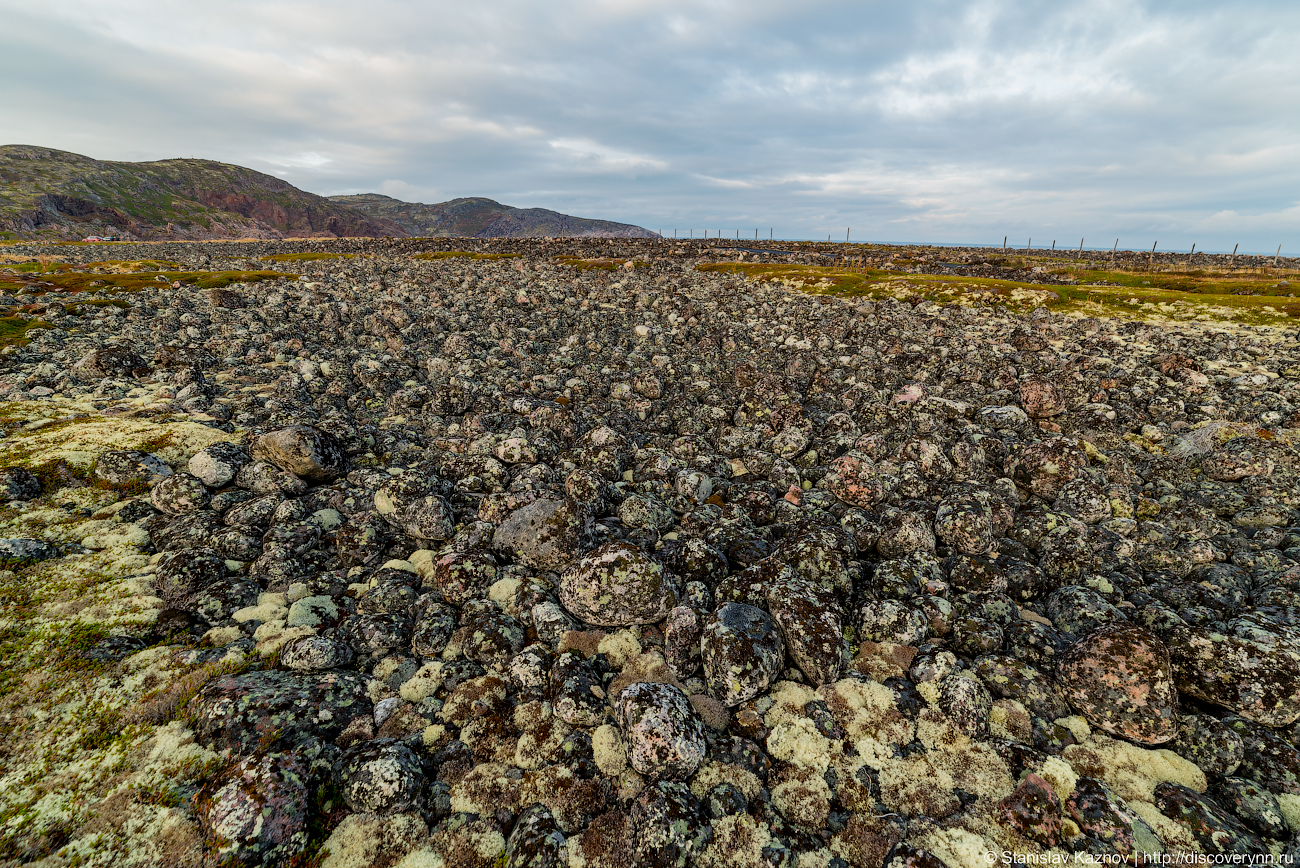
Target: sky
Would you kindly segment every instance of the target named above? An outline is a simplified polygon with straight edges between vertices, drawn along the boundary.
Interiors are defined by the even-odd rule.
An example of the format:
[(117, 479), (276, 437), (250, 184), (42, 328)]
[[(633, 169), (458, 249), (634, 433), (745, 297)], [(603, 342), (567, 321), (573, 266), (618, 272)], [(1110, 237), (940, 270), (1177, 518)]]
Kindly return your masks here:
[(403, 0), (221, 0), (200, 4), (184, 0), (0, 0), (0, 144), (42, 145), (115, 161), (200, 157), (249, 166), (319, 194), (374, 192), (429, 204), (465, 195), (636, 224), (664, 233), (821, 238), (881, 241), (1057, 246), (1177, 250), (1300, 252), (1300, 3), (1180, 0), (850, 0), (691, 0), (480, 0), (476, 3)]

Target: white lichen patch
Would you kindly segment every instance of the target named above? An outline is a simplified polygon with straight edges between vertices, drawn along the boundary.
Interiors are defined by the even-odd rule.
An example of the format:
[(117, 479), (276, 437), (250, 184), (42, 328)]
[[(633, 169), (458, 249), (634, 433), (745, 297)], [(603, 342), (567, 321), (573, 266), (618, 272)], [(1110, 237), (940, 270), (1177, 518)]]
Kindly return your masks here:
[(1062, 756), (1078, 774), (1097, 778), (1115, 790), (1118, 795), (1131, 802), (1136, 801), (1153, 802), (1155, 785), (1165, 780), (1203, 793), (1207, 786), (1205, 775), (1195, 764), (1166, 749), (1146, 750), (1135, 745), (1095, 733), (1086, 743), (1067, 746)]
[[(100, 453), (110, 450), (139, 450), (152, 452), (176, 470), (184, 470), (193, 454), (214, 443), (236, 440), (237, 436), (194, 422), (185, 421), (160, 423), (135, 419), (110, 418), (95, 414), (80, 413), (55, 420), (29, 435), (12, 437), (0, 442), (0, 462), (30, 466), (60, 461), (77, 468), (90, 469)], [(27, 402), (0, 403), (0, 414), (11, 419), (22, 419), (43, 412)]]
[(610, 777), (617, 777), (627, 768), (627, 755), (620, 729), (610, 724), (603, 724), (592, 733), (592, 743), (594, 760), (601, 773)]

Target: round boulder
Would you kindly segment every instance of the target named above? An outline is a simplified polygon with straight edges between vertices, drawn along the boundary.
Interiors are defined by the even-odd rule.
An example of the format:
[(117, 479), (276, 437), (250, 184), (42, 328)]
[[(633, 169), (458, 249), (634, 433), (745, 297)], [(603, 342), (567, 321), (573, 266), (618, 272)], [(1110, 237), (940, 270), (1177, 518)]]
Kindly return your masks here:
[(707, 750), (704, 728), (689, 699), (681, 690), (670, 684), (639, 682), (627, 686), (619, 695), (615, 704), (616, 717), (625, 737), (630, 763), (636, 771), (653, 779), (685, 780), (692, 776), (702, 761)]
[(346, 453), (341, 441), (332, 434), (307, 425), (293, 425), (261, 435), (254, 444), (251, 451), (253, 459), (266, 461), (294, 475), (311, 482), (329, 482), (346, 472)]
[(345, 752), (335, 765), (335, 772), (344, 800), (353, 811), (360, 813), (394, 814), (418, 809), (424, 789), (424, 774), (419, 757), (405, 744), (394, 739), (381, 738), (359, 744)]
[(676, 578), (640, 549), (624, 542), (611, 542), (582, 557), (561, 576), (558, 591), (560, 601), (565, 609), (586, 623), (602, 626), (625, 626), (660, 622), (676, 606), (679, 594)]
[(1124, 624), (1110, 624), (1093, 631), (1066, 650), (1057, 668), (1057, 678), (1071, 707), (1093, 725), (1113, 735), (1144, 745), (1163, 744), (1178, 735), (1177, 696), (1168, 651), (1158, 638), (1141, 627)]
[(766, 690), (784, 666), (785, 646), (776, 624), (767, 612), (759, 608), (741, 603), (724, 603), (704, 620), (701, 650), (706, 682), (714, 696), (728, 706), (736, 706)]

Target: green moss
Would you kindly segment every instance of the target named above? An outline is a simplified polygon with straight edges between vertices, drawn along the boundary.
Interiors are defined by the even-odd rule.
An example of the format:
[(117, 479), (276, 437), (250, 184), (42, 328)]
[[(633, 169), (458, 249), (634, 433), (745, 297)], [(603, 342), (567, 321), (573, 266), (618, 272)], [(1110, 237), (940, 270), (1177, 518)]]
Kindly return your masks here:
[(30, 320), (15, 316), (0, 317), (0, 347), (12, 345), (25, 345), (31, 341), (27, 334), (32, 329), (51, 329), (53, 325), (42, 320)]
[(34, 294), (55, 293), (75, 293), (93, 290), (102, 293), (138, 291), (150, 287), (156, 288), (177, 282), (202, 288), (220, 288), (235, 283), (253, 283), (266, 281), (297, 280), (297, 274), (266, 270), (247, 271), (202, 271), (198, 272), (158, 271), (115, 273), (68, 271), (10, 278), (0, 277), (0, 290), (11, 293), (28, 292)]
[(346, 254), (322, 252), (303, 252), (299, 253), (278, 254), (261, 257), (261, 261), (282, 262), (294, 262), (341, 259), (354, 259), (357, 254)]
[[(582, 271), (600, 270), (605, 271), (612, 271), (624, 266), (627, 260), (623, 259), (615, 259), (599, 258), (587, 259), (569, 256), (555, 257), (557, 263)], [(640, 260), (633, 260), (633, 268), (647, 268), (650, 263)]]
[(473, 260), (496, 260), (521, 258), (522, 254), (502, 253), (481, 253), (462, 251), (441, 251), (416, 254), (412, 258), (424, 260), (438, 260), (454, 258), (465, 258)]
[[(1192, 292), (1140, 285), (1153, 275), (1140, 271), (1105, 272), (1126, 278), (1126, 286), (1036, 284), (1022, 281), (929, 274), (900, 274), (867, 268), (759, 263), (710, 263), (699, 266), (701, 271), (741, 275), (752, 280), (777, 282), (811, 294), (850, 297), (887, 297), (944, 304), (981, 305), (998, 304), (1021, 313), (1040, 306), (1060, 311), (1134, 319), (1168, 319), (1226, 321), (1254, 325), (1290, 326), (1293, 317), (1300, 317), (1300, 302), (1281, 301), (1275, 296), (1212, 293), (1213, 283), (1202, 284), (1202, 291)], [(1279, 279), (1274, 273), (1269, 279), (1276, 283)]]

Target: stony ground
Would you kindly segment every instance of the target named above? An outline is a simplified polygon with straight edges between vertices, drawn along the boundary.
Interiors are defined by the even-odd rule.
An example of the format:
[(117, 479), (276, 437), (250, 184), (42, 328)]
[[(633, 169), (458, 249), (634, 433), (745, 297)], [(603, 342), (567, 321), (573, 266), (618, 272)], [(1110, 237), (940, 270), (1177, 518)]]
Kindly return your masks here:
[[(87, 304), (87, 292), (0, 299), (12, 311), (0, 360), (0, 560), (0, 865), (644, 866), (978, 866), (994, 854), (1296, 853), (1300, 818), (1300, 454), (1300, 363), (1294, 331), (1209, 322), (1144, 322), (1005, 308), (996, 296), (939, 306), (917, 295), (835, 298), (707, 269), (707, 247), (631, 241), (519, 246), (519, 258), (423, 258), (384, 242), (310, 246), (354, 257), (258, 259), (289, 245), (175, 245), (114, 248), (115, 257), (171, 261), (179, 271), (273, 269), (285, 279), (213, 288), (157, 281)], [(5, 247), (10, 263), (38, 255), (86, 264), (102, 250)]]

